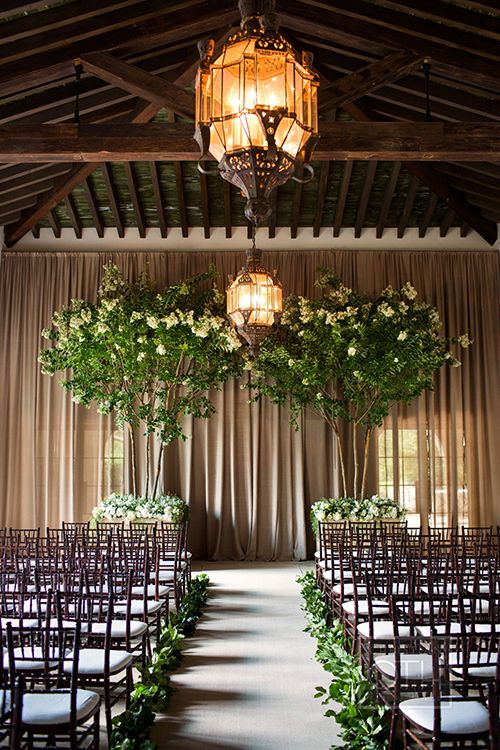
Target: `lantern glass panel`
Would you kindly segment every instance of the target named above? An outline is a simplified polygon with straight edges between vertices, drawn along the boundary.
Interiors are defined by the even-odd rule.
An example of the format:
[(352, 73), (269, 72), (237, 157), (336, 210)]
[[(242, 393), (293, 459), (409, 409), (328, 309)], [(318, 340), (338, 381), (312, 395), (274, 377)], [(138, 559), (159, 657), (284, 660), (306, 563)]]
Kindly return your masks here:
[(243, 65), (244, 77), (243, 85), (244, 87), (244, 98), (243, 96), (244, 106), (247, 109), (254, 109), (257, 101), (255, 71), (255, 56), (245, 56)]
[(209, 88), (211, 101), (211, 118), (218, 118), (222, 116), (222, 103), (223, 89), (222, 85), (223, 79), (223, 68), (213, 66), (211, 73), (211, 80)]
[(267, 144), (266, 138), (262, 122), (259, 116), (255, 114), (248, 113), (246, 114), (242, 114), (239, 118), (241, 122), (243, 130), (248, 139), (249, 145), (256, 147), (265, 147)]
[(227, 46), (223, 53), (218, 60), (215, 60), (216, 64), (221, 64), (225, 66), (233, 64), (240, 61), (245, 51), (248, 46), (248, 42), (244, 40), (243, 41)]
[(227, 116), (238, 113), (241, 109), (240, 102), (240, 91), (239, 86), (240, 78), (239, 74), (240, 70), (240, 66), (236, 64), (229, 66), (225, 66), (223, 69), (223, 86), (222, 90), (223, 104), (223, 116)]
[(289, 115), (293, 115), (296, 109), (295, 102), (295, 66), (290, 56), (288, 58), (286, 65), (286, 79), (285, 83), (286, 89), (286, 105)]
[(285, 70), (286, 54), (278, 52), (260, 51), (256, 53), (257, 67), (257, 102), (259, 106), (267, 109), (271, 109), (286, 106)]
[(223, 157), (226, 150), (224, 143), (224, 130), (222, 124), (219, 122), (215, 122), (210, 125), (210, 153), (219, 163)]

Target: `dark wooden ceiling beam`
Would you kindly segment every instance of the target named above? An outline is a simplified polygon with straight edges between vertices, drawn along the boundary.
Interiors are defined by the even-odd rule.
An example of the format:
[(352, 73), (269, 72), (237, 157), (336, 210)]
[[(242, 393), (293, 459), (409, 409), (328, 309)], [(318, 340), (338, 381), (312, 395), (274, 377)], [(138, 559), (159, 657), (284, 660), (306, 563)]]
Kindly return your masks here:
[(333, 233), (333, 237), (338, 237), (342, 226), (343, 218), (349, 189), (353, 166), (353, 161), (347, 161), (344, 166), (343, 174), (334, 218)]
[(82, 183), (85, 196), (91, 212), (97, 234), (99, 238), (104, 238), (104, 226), (101, 215), (100, 215), (94, 190), (89, 178), (86, 178)]
[(313, 237), (318, 237), (320, 233), (325, 200), (329, 174), (330, 162), (326, 161), (322, 162), (318, 183), (318, 191), (316, 201), (316, 207), (313, 225)]
[(421, 218), (418, 229), (419, 238), (424, 238), (433, 216), (439, 199), (435, 193), (431, 193), (428, 200), (426, 208)]
[(52, 210), (48, 212), (47, 217), (54, 235), (54, 237), (59, 238), (61, 237), (61, 228), (57, 217), (54, 211)]
[(157, 162), (150, 162), (150, 166), (152, 185), (156, 208), (158, 216), (161, 237), (166, 238), (168, 233), (167, 222), (164, 207), (164, 203), (161, 188), (159, 172), (159, 168)]
[[(204, 230), (204, 235), (205, 239), (210, 239), (210, 217), (209, 202), (208, 189), (207, 176), (204, 172), (198, 171), (199, 181), (201, 204), (202, 222)], [(202, 167), (206, 169), (206, 163), (202, 161)]]
[(355, 222), (354, 233), (354, 238), (359, 238), (361, 234), (364, 225), (368, 204), (374, 181), (377, 165), (377, 161), (370, 161), (368, 164), (359, 203)]
[(136, 176), (134, 169), (134, 165), (129, 162), (124, 163), (128, 189), (132, 204), (132, 205), (140, 238), (145, 238), (146, 234), (146, 228), (143, 209), (140, 200)]
[(231, 199), (231, 190), (230, 183), (226, 180), (222, 180), (223, 194), (224, 223), (225, 225), (225, 237), (229, 240), (232, 236), (232, 222)]
[(451, 208), (448, 208), (441, 221), (439, 229), (440, 237), (446, 237), (450, 228), (452, 224), (455, 219), (456, 215), (455, 211)]
[(405, 201), (405, 204), (397, 228), (397, 236), (399, 239), (403, 238), (405, 233), (418, 191), (419, 183), (418, 177), (414, 174), (412, 174), (410, 180)]
[(302, 184), (303, 174), (303, 170), (300, 164), (296, 169), (296, 173), (297, 181), (295, 182), (292, 202), (291, 206), (290, 227), (290, 233), (291, 239), (296, 239), (297, 235), (300, 216), (303, 182)]
[[(71, 74), (73, 63), (83, 52), (120, 50), (124, 55), (137, 50), (150, 48), (192, 37), (202, 37), (213, 30), (238, 21), (239, 14), (232, 0), (219, 0), (217, 11), (204, 14), (197, 14), (187, 7), (183, 10), (172, 12), (164, 2), (159, 2), (148, 15), (162, 15), (138, 23), (132, 22), (123, 11), (118, 11), (114, 29), (104, 25), (101, 31), (96, 30), (95, 24), (89, 28), (87, 37), (75, 41), (69, 33), (61, 34), (59, 30), (42, 34), (41, 39), (29, 38), (30, 45), (13, 43), (0, 51), (0, 89), (4, 96), (39, 84), (40, 70), (44, 70), (44, 81), (50, 81)], [(81, 26), (77, 24), (74, 32), (81, 35)], [(40, 45), (45, 49), (40, 52)]]
[[(199, 150), (193, 139), (192, 124), (179, 122), (175, 123), (122, 124), (110, 123), (95, 125), (56, 124), (29, 127), (5, 126), (0, 128), (0, 162), (43, 162), (76, 161), (80, 162), (174, 160), (194, 161), (199, 159)], [(500, 123), (384, 122), (328, 122), (321, 125), (321, 137), (315, 152), (316, 160), (329, 160), (454, 161), (500, 161)], [(346, 107), (355, 106), (350, 102)]]
[(137, 96), (156, 104), (160, 107), (165, 107), (176, 113), (190, 118), (194, 118), (195, 101), (194, 96), (172, 82), (168, 82), (135, 66), (102, 52), (85, 53), (80, 58), (85, 70), (108, 82)]
[[(442, 23), (471, 32), (476, 31), (483, 36), (500, 39), (500, 16), (494, 16), (494, 12), (490, 14), (486, 25), (483, 17), (473, 10), (473, 2), (468, 2), (469, 8), (449, 2), (444, 3), (439, 0), (407, 0), (403, 2), (396, 2), (392, 0), (378, 0), (378, 4), (390, 8), (397, 9), (418, 17)], [(498, 5), (494, 8), (498, 12)], [(490, 7), (490, 12), (494, 9)]]
[(275, 238), (276, 234), (277, 218), (278, 206), (279, 192), (280, 188), (276, 187), (270, 194), (270, 200), (271, 212), (268, 221), (268, 237), (271, 239)]
[(113, 216), (119, 238), (123, 238), (125, 233), (125, 228), (120, 208), (119, 200), (110, 165), (104, 162), (101, 166), (102, 172), (110, 206)]
[(69, 194), (64, 197), (63, 201), (71, 224), (77, 239), (81, 239), (82, 235), (82, 226), (77, 210), (74, 200), (71, 194)]
[[(485, 89), (500, 92), (500, 81), (496, 73), (497, 59), (491, 43), (482, 47), (477, 44), (477, 38), (465, 44), (461, 44), (455, 31), (455, 42), (448, 44), (444, 43), (441, 36), (446, 28), (446, 24), (435, 24), (435, 38), (419, 32), (413, 18), (407, 14), (406, 27), (391, 28), (381, 20), (381, 8), (377, 6), (377, 18), (373, 17), (373, 4), (365, 6), (367, 15), (355, 14), (359, 3), (343, 0), (333, 5), (323, 2), (287, 0), (286, 12), (280, 12), (281, 26), (322, 39), (328, 40), (372, 54), (383, 56), (398, 48), (410, 50), (432, 59), (433, 68), (447, 76), (458, 78)], [(467, 44), (476, 45), (472, 51), (467, 48)], [(372, 15), (370, 19), (370, 6)]]
[(381, 239), (386, 224), (387, 218), (393, 198), (396, 187), (398, 181), (401, 168), (401, 162), (397, 162), (393, 164), (390, 177), (387, 183), (386, 190), (385, 190), (383, 203), (380, 212), (376, 229), (376, 237)]
[(329, 111), (338, 107), (349, 101), (353, 101), (374, 91), (379, 88), (392, 82), (414, 70), (424, 59), (421, 55), (404, 50), (400, 50), (324, 87), (320, 87), (319, 111)]

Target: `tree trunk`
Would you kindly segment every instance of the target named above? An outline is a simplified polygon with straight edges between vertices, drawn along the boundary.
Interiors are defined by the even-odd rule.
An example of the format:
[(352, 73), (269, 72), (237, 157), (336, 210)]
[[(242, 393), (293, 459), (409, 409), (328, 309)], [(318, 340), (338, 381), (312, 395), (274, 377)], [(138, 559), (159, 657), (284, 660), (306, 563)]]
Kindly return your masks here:
[(150, 434), (146, 431), (146, 474), (145, 493), (145, 497), (148, 497), (149, 490), (150, 472)]
[(130, 447), (132, 458), (132, 489), (134, 496), (137, 496), (137, 486), (136, 455), (135, 438), (133, 428), (131, 424), (127, 422), (129, 431)]
[(347, 491), (347, 484), (345, 468), (344, 453), (343, 448), (338, 432), (336, 433), (337, 437), (338, 449), (341, 468), (342, 488), (342, 493), (345, 498)]
[(358, 461), (357, 438), (357, 424), (354, 422), (352, 422), (352, 432), (353, 450), (354, 472), (354, 491), (353, 496), (356, 500), (358, 497), (358, 473), (359, 465)]
[(370, 442), (372, 433), (372, 427), (367, 427), (364, 439), (364, 448), (363, 469), (362, 478), (361, 493), (361, 497), (365, 497), (366, 482), (367, 470), (369, 451)]
[(153, 488), (152, 499), (154, 500), (156, 496), (158, 488), (160, 474), (162, 466), (163, 452), (164, 448), (164, 444), (160, 442), (160, 446), (157, 464), (154, 484)]

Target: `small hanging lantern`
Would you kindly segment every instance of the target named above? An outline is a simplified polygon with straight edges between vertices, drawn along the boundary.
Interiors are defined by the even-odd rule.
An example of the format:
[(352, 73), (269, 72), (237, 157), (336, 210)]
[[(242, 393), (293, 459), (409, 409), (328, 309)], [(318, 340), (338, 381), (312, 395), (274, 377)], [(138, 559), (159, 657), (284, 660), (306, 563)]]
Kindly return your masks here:
[(312, 54), (303, 53), (300, 60), (286, 39), (278, 33), (274, 0), (240, 0), (239, 7), (242, 18), (240, 30), (230, 36), (220, 55), (213, 61), (214, 41), (210, 40), (199, 44), (201, 61), (196, 82), (196, 138), (203, 158), (209, 151), (217, 161), (222, 177), (239, 188), (247, 200), (245, 216), (256, 224), (262, 223), (270, 214), (269, 196), (272, 190), (288, 181), (294, 174), (298, 165), (306, 166), (318, 138), (317, 96), (319, 80), (312, 68)]
[(249, 345), (251, 352), (255, 355), (263, 338), (269, 334), (273, 328), (279, 321), (282, 311), (282, 288), (275, 271), (271, 274), (262, 265), (261, 258), (262, 252), (255, 247), (255, 234), (252, 247), (247, 253), (246, 263), (235, 278), (229, 277), (229, 285), (226, 290), (227, 300), (227, 312), (233, 326)]

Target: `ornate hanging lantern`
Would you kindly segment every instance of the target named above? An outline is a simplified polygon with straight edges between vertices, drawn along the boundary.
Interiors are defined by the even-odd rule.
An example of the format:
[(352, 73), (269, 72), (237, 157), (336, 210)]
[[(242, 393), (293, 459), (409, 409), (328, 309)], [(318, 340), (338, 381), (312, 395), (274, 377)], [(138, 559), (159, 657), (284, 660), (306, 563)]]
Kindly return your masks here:
[(234, 279), (230, 276), (226, 292), (227, 298), (227, 313), (237, 331), (247, 342), (252, 353), (256, 353), (261, 341), (280, 320), (282, 309), (282, 288), (274, 270), (271, 275), (261, 264), (261, 250), (256, 248), (254, 238), (252, 247), (247, 253), (246, 264)]
[(319, 79), (312, 69), (312, 54), (302, 53), (301, 61), (286, 39), (278, 32), (274, 0), (240, 0), (239, 7), (242, 18), (240, 30), (230, 36), (220, 55), (214, 60), (214, 41), (210, 40), (199, 44), (201, 61), (196, 82), (196, 138), (203, 158), (210, 152), (217, 161), (222, 177), (239, 188), (247, 199), (245, 214), (256, 225), (263, 222), (270, 214), (269, 194), (291, 178), (299, 165), (306, 166), (318, 138), (317, 96)]

